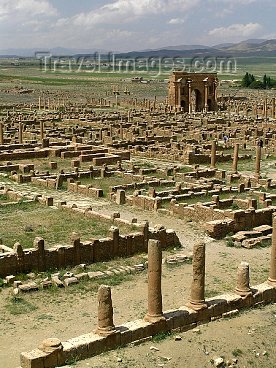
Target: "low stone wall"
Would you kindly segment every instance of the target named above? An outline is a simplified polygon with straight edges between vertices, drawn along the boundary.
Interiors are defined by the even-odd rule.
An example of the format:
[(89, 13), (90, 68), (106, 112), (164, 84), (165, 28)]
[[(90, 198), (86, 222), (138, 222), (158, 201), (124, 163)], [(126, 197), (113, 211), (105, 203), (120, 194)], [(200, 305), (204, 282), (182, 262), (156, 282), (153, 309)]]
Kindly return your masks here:
[(91, 264), (93, 263), (107, 261), (117, 257), (127, 257), (139, 253), (147, 251), (147, 243), (149, 239), (155, 239), (160, 241), (163, 249), (168, 247), (179, 246), (179, 240), (173, 230), (167, 230), (162, 227), (159, 229), (153, 229), (149, 228), (147, 223), (140, 225), (140, 232), (126, 235), (119, 235), (119, 228), (111, 228), (111, 236), (103, 239), (92, 239), (91, 241), (81, 242), (80, 239), (75, 240), (72, 245), (55, 246), (46, 250), (43, 238), (36, 238), (34, 241), (34, 248), (24, 249), (19, 243), (15, 244), (13, 252), (7, 252), (0, 254), (0, 277), (20, 273), (27, 273), (35, 270), (40, 271), (45, 271), (51, 269), (61, 269), (70, 266), (75, 266), (84, 263)]
[[(253, 287), (253, 293), (245, 297), (242, 297), (234, 293), (219, 295), (214, 299), (205, 299), (207, 308), (197, 311), (184, 306), (177, 309), (164, 312), (164, 319), (151, 323), (141, 319), (129, 322), (116, 327), (114, 333), (107, 336), (100, 335), (95, 332), (92, 332), (61, 342), (57, 339), (50, 339), (46, 340), (37, 348), (31, 351), (21, 353), (21, 368), (52, 368), (64, 365), (68, 362), (75, 359), (82, 360), (97, 355), (109, 350), (124, 346), (135, 341), (146, 339), (159, 333), (174, 332), (182, 332), (194, 328), (199, 324), (206, 323), (219, 318), (228, 318), (237, 314), (241, 310), (252, 307), (276, 302), (276, 288), (266, 283), (264, 283)], [(53, 345), (57, 345), (47, 351), (45, 345)]]
[(92, 187), (91, 185), (83, 185), (76, 183), (68, 183), (67, 191), (77, 193), (90, 197), (95, 197), (100, 198), (98, 197), (103, 197), (103, 193), (104, 194), (102, 189)]
[[(258, 226), (265, 225), (272, 225), (272, 221), (273, 215), (276, 211), (276, 206), (270, 206), (271, 207), (256, 210), (252, 208), (245, 211), (244, 210), (230, 211), (224, 211), (225, 218), (219, 219), (214, 219), (213, 221), (209, 221), (205, 223), (205, 229), (210, 236), (217, 239), (224, 237), (228, 233), (232, 232), (235, 233), (246, 229), (250, 229)], [(218, 211), (217, 209), (213, 211)]]

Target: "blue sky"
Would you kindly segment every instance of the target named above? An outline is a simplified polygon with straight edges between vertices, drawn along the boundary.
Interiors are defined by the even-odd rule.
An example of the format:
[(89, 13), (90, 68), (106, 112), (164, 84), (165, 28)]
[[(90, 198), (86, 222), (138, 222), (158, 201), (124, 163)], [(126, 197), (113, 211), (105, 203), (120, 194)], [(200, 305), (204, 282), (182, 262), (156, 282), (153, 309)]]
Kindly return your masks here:
[(33, 48), (66, 47), (71, 48), (102, 49), (109, 51), (123, 51), (138, 50), (162, 47), (167, 45), (200, 44), (211, 45), (228, 42), (236, 42), (251, 38), (276, 38), (276, 0), (0, 0), (0, 49), (13, 48)]

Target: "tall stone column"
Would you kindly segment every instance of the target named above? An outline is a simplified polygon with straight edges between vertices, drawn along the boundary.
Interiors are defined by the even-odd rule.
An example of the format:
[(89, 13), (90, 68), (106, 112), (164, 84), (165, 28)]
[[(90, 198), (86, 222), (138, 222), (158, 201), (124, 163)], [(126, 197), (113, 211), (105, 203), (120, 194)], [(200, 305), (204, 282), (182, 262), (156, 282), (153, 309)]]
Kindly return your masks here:
[(131, 122), (132, 118), (131, 120), (131, 113), (132, 112), (128, 111), (128, 122)]
[(211, 153), (211, 168), (215, 168), (216, 166), (216, 146), (217, 144), (215, 140), (213, 142), (212, 140)]
[(162, 252), (161, 243), (156, 240), (150, 239), (148, 243), (148, 311), (144, 319), (149, 322), (157, 322), (164, 319), (162, 308), (162, 299), (161, 282), (162, 260)]
[(110, 287), (105, 285), (101, 285), (98, 290), (98, 325), (96, 331), (96, 333), (100, 335), (107, 336), (116, 332), (116, 330), (113, 321), (113, 311), (111, 293), (111, 289)]
[(193, 277), (191, 287), (191, 291), (189, 303), (186, 305), (194, 310), (198, 310), (206, 308), (207, 306), (205, 302), (205, 247), (205, 243), (201, 242), (194, 245), (193, 250), (193, 260), (192, 264), (193, 272)]
[(261, 157), (261, 146), (259, 145), (257, 145), (256, 150), (256, 162), (255, 171), (255, 175), (258, 179), (260, 177), (260, 173)]
[(190, 114), (192, 111), (192, 104), (191, 100), (192, 94), (191, 83), (192, 82), (188, 81), (188, 110)]
[(272, 100), (272, 109), (271, 116), (274, 120), (275, 116), (275, 97), (273, 97)]
[(44, 124), (42, 120), (40, 123), (40, 136), (41, 142), (44, 138)]
[(272, 242), (271, 251), (270, 268), (268, 282), (271, 284), (276, 287), (276, 217), (274, 214), (273, 221), (273, 227)]
[(41, 109), (41, 98), (39, 95), (38, 102), (38, 108), (40, 112)]
[(237, 142), (234, 147), (233, 165), (233, 172), (236, 173), (237, 173), (238, 163), (238, 157), (239, 149), (239, 145)]
[(4, 135), (3, 126), (3, 122), (0, 122), (0, 145), (3, 145), (4, 143)]
[(123, 141), (123, 126), (124, 125), (120, 124), (119, 133), (121, 141), (122, 139)]
[(22, 144), (23, 142), (23, 125), (20, 121), (19, 124), (19, 134), (18, 141), (19, 139), (19, 144)]
[(206, 81), (204, 84), (204, 107), (206, 113), (208, 110), (208, 85)]
[(268, 116), (267, 111), (267, 99), (266, 97), (264, 102), (263, 109), (263, 116), (267, 121), (267, 114)]
[(250, 286), (249, 271), (249, 264), (246, 262), (241, 262), (238, 268), (237, 275), (237, 284), (235, 290), (236, 293), (241, 296), (244, 297), (252, 293)]

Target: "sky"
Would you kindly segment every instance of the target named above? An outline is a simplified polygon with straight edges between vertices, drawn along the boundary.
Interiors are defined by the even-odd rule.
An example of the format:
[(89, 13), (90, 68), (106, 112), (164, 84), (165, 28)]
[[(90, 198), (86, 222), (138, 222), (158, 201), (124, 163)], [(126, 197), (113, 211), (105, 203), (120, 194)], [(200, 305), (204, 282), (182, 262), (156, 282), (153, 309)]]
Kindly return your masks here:
[(276, 38), (276, 0), (0, 0), (0, 49), (19, 48), (36, 48), (40, 50), (50, 48), (59, 47), (85, 49), (96, 49), (110, 51), (125, 51), (151, 49), (172, 45), (198, 44), (211, 45), (232, 42), (237, 42), (253, 38), (262, 38), (269, 39)]

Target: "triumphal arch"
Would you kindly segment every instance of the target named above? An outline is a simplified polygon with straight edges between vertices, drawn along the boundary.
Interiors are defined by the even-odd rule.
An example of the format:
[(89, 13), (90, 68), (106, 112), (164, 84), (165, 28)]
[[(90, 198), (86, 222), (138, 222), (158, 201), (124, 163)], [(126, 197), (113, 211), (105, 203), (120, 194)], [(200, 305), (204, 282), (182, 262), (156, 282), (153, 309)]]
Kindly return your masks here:
[(170, 77), (169, 81), (168, 104), (173, 107), (181, 109), (185, 112), (198, 112), (217, 111), (217, 90), (218, 82), (217, 73), (192, 73), (190, 72), (174, 71)]

